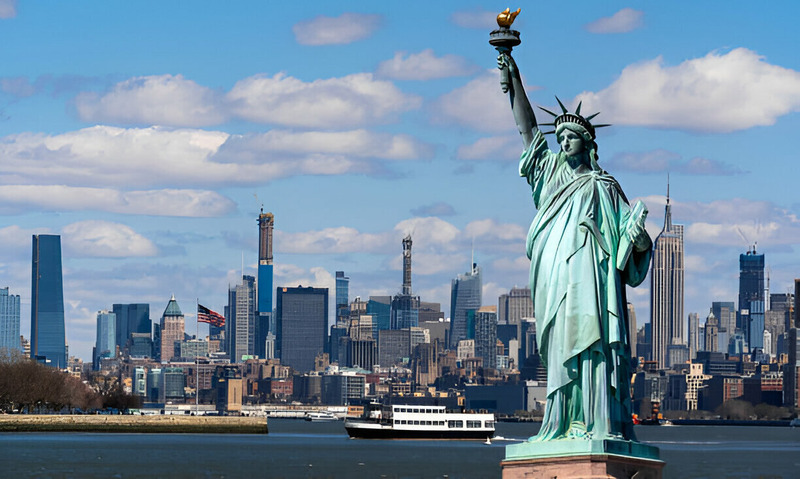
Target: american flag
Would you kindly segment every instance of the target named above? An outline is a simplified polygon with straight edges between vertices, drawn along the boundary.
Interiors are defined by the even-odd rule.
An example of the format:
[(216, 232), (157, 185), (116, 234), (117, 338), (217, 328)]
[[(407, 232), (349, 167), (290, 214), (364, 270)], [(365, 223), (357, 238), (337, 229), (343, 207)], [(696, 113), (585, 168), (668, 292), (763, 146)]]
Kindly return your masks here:
[(225, 321), (224, 316), (202, 305), (198, 304), (197, 317), (198, 321), (210, 324), (216, 327), (224, 327)]

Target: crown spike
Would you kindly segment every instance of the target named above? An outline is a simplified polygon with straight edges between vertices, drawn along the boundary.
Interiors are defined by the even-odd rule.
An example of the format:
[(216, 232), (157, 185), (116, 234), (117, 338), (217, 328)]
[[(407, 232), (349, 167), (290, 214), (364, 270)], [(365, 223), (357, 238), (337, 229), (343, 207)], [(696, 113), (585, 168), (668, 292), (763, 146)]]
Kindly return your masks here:
[(599, 128), (612, 126), (612, 124), (596, 124), (598, 125), (593, 125), (593, 128)]
[(595, 113), (584, 118), (588, 121), (590, 121), (598, 115), (600, 114), (600, 112), (596, 112), (598, 113)]
[(558, 115), (555, 113), (543, 107), (539, 106), (540, 109), (553, 116), (553, 117), (557, 117)]
[(553, 130), (551, 131), (541, 132), (546, 135), (549, 134), (555, 134), (555, 131)]
[(568, 109), (564, 106), (560, 99), (557, 96), (555, 97), (558, 103), (562, 110), (563, 115), (564, 114), (568, 113)]
[(580, 101), (575, 111), (576, 116), (577, 115), (581, 115), (580, 114), (582, 103), (582, 101)]

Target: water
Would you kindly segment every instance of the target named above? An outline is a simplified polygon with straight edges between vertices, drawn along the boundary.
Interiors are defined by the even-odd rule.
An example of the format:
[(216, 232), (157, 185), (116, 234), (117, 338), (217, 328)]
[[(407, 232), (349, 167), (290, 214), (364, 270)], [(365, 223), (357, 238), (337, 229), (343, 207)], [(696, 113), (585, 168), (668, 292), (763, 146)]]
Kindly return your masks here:
[[(348, 439), (341, 422), (311, 423), (306, 421), (270, 419), (270, 435), (120, 434), (28, 433), (0, 433), (0, 477), (19, 478), (141, 478), (147, 477), (196, 478), (347, 478), (351, 477), (398, 478), (467, 478), (500, 477), (499, 462), (503, 459), (505, 445), (535, 433), (538, 428), (536, 424), (497, 423), (497, 435), (509, 440), (497, 439), (490, 445), (469, 441), (389, 441)], [(658, 446), (667, 465), (664, 473), (666, 478), (741, 478), (784, 479), (800, 477), (800, 429), (759, 427), (695, 426), (637, 427), (636, 431), (641, 441)]]

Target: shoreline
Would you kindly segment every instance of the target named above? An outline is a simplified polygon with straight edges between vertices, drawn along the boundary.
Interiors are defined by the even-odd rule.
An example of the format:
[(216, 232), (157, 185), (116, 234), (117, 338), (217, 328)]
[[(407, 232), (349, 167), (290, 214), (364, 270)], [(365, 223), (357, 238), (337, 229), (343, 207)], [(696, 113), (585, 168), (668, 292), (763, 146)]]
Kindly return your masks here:
[(261, 417), (227, 416), (188, 416), (166, 415), (150, 416), (138, 415), (0, 415), (0, 432), (76, 432), (99, 433), (182, 433), (205, 434), (268, 434), (267, 418)]

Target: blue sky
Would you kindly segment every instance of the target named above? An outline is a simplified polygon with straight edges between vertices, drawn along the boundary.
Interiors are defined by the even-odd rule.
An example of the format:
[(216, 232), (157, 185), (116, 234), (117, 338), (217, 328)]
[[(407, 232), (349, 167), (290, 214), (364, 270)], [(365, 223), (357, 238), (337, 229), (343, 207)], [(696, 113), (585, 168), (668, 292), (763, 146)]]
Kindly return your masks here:
[[(256, 271), (258, 214), (260, 207), (275, 214), (275, 285), (332, 287), (334, 271), (343, 270), (351, 279), (351, 297), (395, 293), (401, 288), (401, 238), (413, 234), (413, 291), (449, 311), (450, 279), (468, 270), (472, 251), (484, 274), (484, 304), (496, 304), (498, 295), (528, 282), (523, 238), (535, 213), (527, 184), (516, 175), (521, 142), (499, 85), (494, 51), (487, 43), (496, 13), (510, 5), (487, 2), (305, 2), (300, 6), (269, 2), (73, 2), (0, 0), (0, 285), (23, 297), (22, 333), (29, 336), (31, 234), (62, 234), (67, 331), (70, 353), (88, 359), (95, 339), (95, 313), (116, 303), (149, 302), (156, 321), (173, 293), (192, 324), (195, 299), (219, 311), (227, 300), (227, 286)], [(753, 242), (766, 257), (773, 292), (786, 292), (800, 273), (796, 136), (800, 126), (800, 58), (796, 51), (796, 3), (664, 2), (576, 2), (565, 7), (554, 2), (523, 5), (514, 27), (522, 32), (522, 44), (514, 50), (531, 102), (553, 110), (556, 95), (572, 108), (582, 99), (584, 112), (602, 111), (596, 121), (615, 125), (598, 131), (600, 164), (619, 180), (630, 199), (644, 199), (650, 210), (648, 229), (654, 238), (663, 224), (667, 174), (670, 178), (674, 222), (686, 225), (686, 311), (706, 316), (712, 301), (736, 301), (739, 255)], [(642, 323), (649, 315), (648, 281), (628, 294)]]

